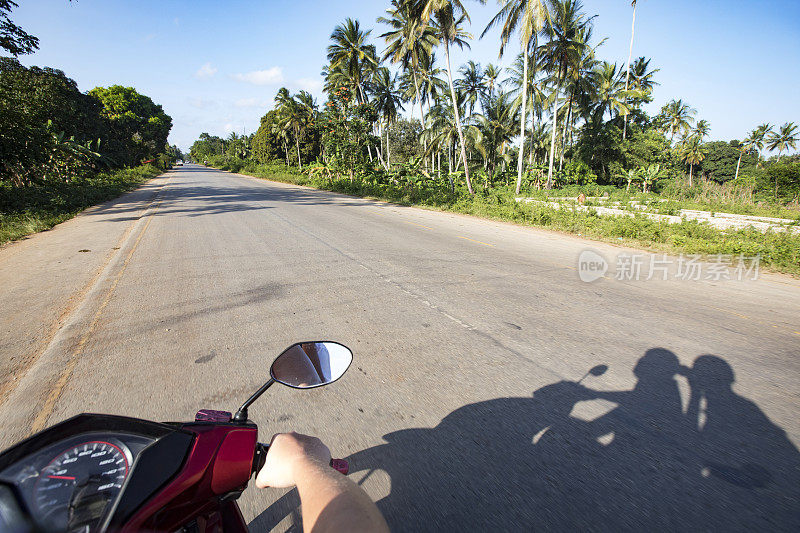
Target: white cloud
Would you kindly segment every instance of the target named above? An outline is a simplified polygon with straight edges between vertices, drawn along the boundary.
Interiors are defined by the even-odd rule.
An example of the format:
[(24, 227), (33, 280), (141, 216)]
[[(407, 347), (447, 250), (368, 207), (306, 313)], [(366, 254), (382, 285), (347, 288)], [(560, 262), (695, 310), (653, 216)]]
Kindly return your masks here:
[(230, 123), (226, 123), (223, 128), (226, 133), (229, 133), (234, 131), (234, 125)]
[(248, 72), (243, 74), (239, 72), (232, 77), (238, 81), (249, 83), (256, 85), (269, 85), (282, 83), (284, 79), (281, 67), (276, 66), (265, 70), (260, 70)]
[(317, 93), (321, 92), (323, 87), (323, 83), (321, 79), (313, 78), (301, 78), (295, 81), (295, 85), (301, 89), (305, 90), (312, 93)]
[(200, 109), (205, 109), (216, 106), (216, 101), (207, 99), (200, 97), (196, 97), (194, 98), (190, 98), (188, 102), (193, 107)]
[(195, 77), (201, 79), (207, 79), (212, 77), (218, 72), (217, 68), (212, 66), (211, 62), (207, 62), (199, 68), (197, 72), (195, 73)]
[(268, 106), (270, 102), (267, 100), (259, 98), (243, 98), (235, 101), (234, 104), (236, 107), (245, 108), (263, 108)]

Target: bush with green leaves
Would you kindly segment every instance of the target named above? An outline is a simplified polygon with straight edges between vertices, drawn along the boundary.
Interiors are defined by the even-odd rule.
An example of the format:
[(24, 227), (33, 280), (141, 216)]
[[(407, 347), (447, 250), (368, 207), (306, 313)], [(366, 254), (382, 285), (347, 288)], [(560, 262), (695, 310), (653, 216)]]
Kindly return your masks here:
[(558, 180), (564, 185), (577, 185), (581, 186), (593, 184), (597, 182), (597, 176), (585, 162), (579, 160), (575, 160), (567, 163), (564, 167), (558, 174)]
[(350, 88), (341, 87), (331, 94), (320, 120), (325, 161), (338, 175), (348, 175), (351, 179), (359, 175), (372, 173), (372, 166), (367, 148), (368, 142), (376, 146), (378, 142), (371, 133), (373, 123), (376, 119), (376, 112), (371, 104), (357, 104)]

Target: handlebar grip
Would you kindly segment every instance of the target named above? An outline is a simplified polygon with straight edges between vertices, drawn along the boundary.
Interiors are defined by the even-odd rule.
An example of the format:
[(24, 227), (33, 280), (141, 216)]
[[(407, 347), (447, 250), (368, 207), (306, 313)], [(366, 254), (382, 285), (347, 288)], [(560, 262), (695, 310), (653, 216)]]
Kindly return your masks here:
[(257, 443), (254, 455), (252, 471), (253, 474), (257, 474), (263, 467), (265, 463), (267, 454), (268, 453), (269, 445)]
[[(254, 455), (252, 471), (253, 474), (257, 474), (264, 466), (269, 448), (269, 445), (257, 443)], [(332, 458), (330, 462), (331, 467), (344, 475), (349, 474), (349, 463), (343, 459), (334, 459)]]
[(341, 474), (346, 475), (349, 473), (349, 464), (346, 460), (342, 459), (331, 459), (330, 466), (341, 473)]

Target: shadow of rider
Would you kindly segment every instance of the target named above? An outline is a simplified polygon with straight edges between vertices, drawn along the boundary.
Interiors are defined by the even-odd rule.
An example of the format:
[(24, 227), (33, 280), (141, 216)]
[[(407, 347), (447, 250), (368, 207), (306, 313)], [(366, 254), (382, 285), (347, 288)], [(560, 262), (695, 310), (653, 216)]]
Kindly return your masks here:
[[(800, 527), (800, 455), (781, 429), (773, 425), (755, 404), (732, 392), (733, 370), (721, 359), (702, 355), (691, 370), (681, 366), (672, 351), (657, 348), (646, 352), (633, 369), (638, 381), (631, 391), (594, 391), (567, 380), (541, 387), (530, 397), (502, 398), (466, 405), (447, 415), (436, 427), (404, 429), (385, 435), (386, 443), (349, 456), (353, 479), (366, 485), (385, 479), (375, 472), (383, 470), (391, 481), (387, 496), (377, 502), (393, 531), (489, 530), (528, 531), (534, 529), (631, 531), (644, 529), (797, 531)], [(269, 527), (298, 505), (295, 492), (288, 494), (251, 523), (253, 530)], [(570, 416), (577, 402), (604, 398), (618, 406), (594, 421), (585, 422)], [(682, 411), (677, 375), (687, 375), (692, 389), (687, 414)], [(614, 439), (604, 444), (597, 437), (611, 433)], [(704, 411), (705, 426), (696, 422)]]

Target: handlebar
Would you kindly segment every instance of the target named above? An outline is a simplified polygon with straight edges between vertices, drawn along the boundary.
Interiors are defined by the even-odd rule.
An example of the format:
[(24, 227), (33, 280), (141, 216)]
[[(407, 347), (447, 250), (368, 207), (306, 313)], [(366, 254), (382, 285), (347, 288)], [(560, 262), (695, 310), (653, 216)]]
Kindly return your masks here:
[[(269, 447), (269, 445), (257, 442), (254, 454), (252, 474), (257, 474), (264, 466)], [(347, 475), (349, 471), (349, 463), (343, 459), (334, 459), (332, 458), (330, 462), (330, 466), (342, 474)]]

